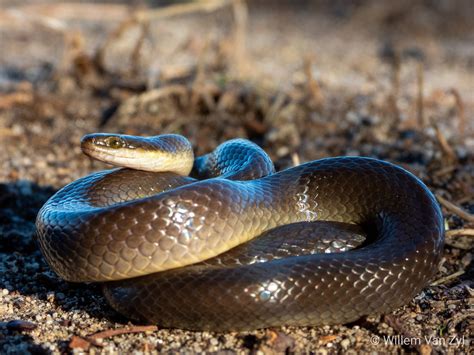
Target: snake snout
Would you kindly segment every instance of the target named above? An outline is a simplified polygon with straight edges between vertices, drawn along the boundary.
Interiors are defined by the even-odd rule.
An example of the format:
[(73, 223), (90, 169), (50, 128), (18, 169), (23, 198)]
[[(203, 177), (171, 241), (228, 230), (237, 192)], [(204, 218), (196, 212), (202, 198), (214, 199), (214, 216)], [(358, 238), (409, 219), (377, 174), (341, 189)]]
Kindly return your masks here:
[(89, 134), (82, 137), (80, 143), (81, 150), (87, 149), (91, 149), (94, 144), (94, 136), (93, 134)]

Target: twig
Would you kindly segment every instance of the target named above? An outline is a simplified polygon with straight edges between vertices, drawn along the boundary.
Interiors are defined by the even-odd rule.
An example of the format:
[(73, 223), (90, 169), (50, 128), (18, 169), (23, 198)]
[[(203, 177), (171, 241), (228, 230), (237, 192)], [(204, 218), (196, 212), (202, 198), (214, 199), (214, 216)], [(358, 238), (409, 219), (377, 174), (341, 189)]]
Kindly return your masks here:
[(452, 274), (441, 278), (431, 283), (431, 286), (436, 286), (447, 282), (460, 276), (464, 274), (465, 272), (464, 270), (460, 270)]
[(417, 114), (418, 124), (420, 128), (421, 128), (425, 127), (426, 121), (425, 123), (424, 110), (424, 79), (423, 64), (421, 61), (418, 63), (417, 74), (417, 82), (418, 86), (417, 99)]
[(464, 229), (458, 229), (446, 231), (445, 235), (451, 237), (458, 236), (474, 236), (474, 229), (468, 228)]
[(103, 346), (98, 340), (111, 337), (118, 335), (132, 333), (139, 333), (153, 331), (157, 331), (159, 327), (155, 326), (131, 326), (131, 327), (116, 329), (112, 329), (96, 333), (85, 338), (77, 336), (72, 337), (69, 343), (69, 348), (74, 349), (82, 349), (87, 351), (90, 347), (90, 345), (99, 346)]
[(291, 156), (293, 166), (299, 166), (301, 163), (301, 161), (298, 153), (293, 153)]
[(149, 37), (150, 27), (150, 23), (147, 21), (143, 21), (140, 26), (141, 30), (140, 35), (136, 42), (132, 52), (131, 54), (130, 61), (132, 67), (131, 70), (132, 74), (138, 74), (140, 66), (139, 60), (140, 58), (141, 51), (146, 38)]
[(274, 102), (273, 103), (270, 107), (265, 116), (265, 120), (269, 122), (271, 122), (275, 119), (277, 114), (283, 107), (285, 103), (286, 97), (285, 93), (281, 91), (277, 95)]
[(468, 192), (469, 187), (468, 187), (463, 190), (468, 194), (456, 200), (456, 203), (459, 204), (469, 203), (471, 202), (473, 198), (471, 193)]
[(87, 337), (89, 339), (95, 340), (100, 339), (112, 337), (118, 335), (132, 333), (152, 332), (158, 330), (158, 327), (153, 325), (149, 325), (151, 326), (133, 326), (124, 328), (114, 329), (110, 329), (105, 331), (99, 332)]
[(198, 52), (197, 56), (196, 73), (195, 77), (194, 84), (201, 84), (205, 81), (206, 75), (206, 54), (208, 49), (210, 45), (209, 42), (210, 42), (208, 37), (204, 42), (199, 44)]
[(307, 83), (308, 89), (317, 106), (320, 108), (323, 102), (323, 97), (322, 95), (320, 86), (318, 82), (314, 77), (312, 73), (312, 66), (313, 62), (309, 56), (304, 59), (304, 71), (307, 79)]
[(248, 9), (245, 0), (233, 0), (232, 3), (235, 22), (234, 45), (235, 50), (234, 55), (234, 59), (236, 71), (238, 76), (240, 76), (243, 74), (246, 67), (246, 33), (248, 17)]
[(463, 101), (458, 90), (454, 88), (448, 91), (454, 96), (457, 112), (459, 119), (458, 130), (461, 137), (464, 136), (466, 127), (466, 123), (465, 112)]
[(436, 197), (441, 204), (442, 205), (447, 209), (458, 216), (468, 221), (469, 222), (474, 223), (474, 215), (469, 213), (465, 211), (460, 207), (447, 200), (438, 194), (436, 194)]
[(20, 10), (16, 9), (7, 9), (6, 14), (11, 16), (19, 20), (24, 23), (28, 23), (29, 22), (35, 25), (41, 26), (53, 31), (63, 34), (67, 31), (68, 27), (66, 22), (57, 19), (52, 17), (35, 14), (28, 14)]
[(441, 169), (434, 172), (433, 171), (433, 176), (440, 177), (453, 173), (458, 167), (454, 165), (450, 165), (442, 168)]
[(437, 124), (434, 124), (434, 126), (436, 133), (437, 138), (439, 143), (442, 150), (450, 161), (457, 161), (456, 154)]
[(474, 237), (474, 229), (456, 229), (454, 230), (449, 230), (445, 232), (445, 244), (458, 249), (467, 250), (472, 250), (472, 242), (474, 239), (470, 240), (461, 237)]
[(140, 22), (166, 18), (197, 12), (212, 12), (217, 10), (230, 4), (230, 0), (203, 0), (199, 1), (195, 1), (181, 4), (178, 4), (152, 10), (149, 9), (136, 11), (134, 15), (135, 19)]
[(393, 115), (393, 123), (398, 126), (400, 118), (400, 113), (398, 107), (398, 100), (400, 89), (400, 76), (401, 62), (400, 57), (398, 53), (394, 53), (393, 59), (391, 62), (392, 71), (391, 82), (392, 86), (392, 90), (389, 96), (389, 102)]
[(59, 72), (63, 72), (72, 65), (71, 64), (72, 62), (75, 70), (78, 64), (78, 59), (82, 56), (84, 56), (84, 42), (85, 42), (84, 38), (80, 32), (71, 30), (64, 34), (65, 47), (66, 49), (63, 54), (60, 62), (58, 66)]

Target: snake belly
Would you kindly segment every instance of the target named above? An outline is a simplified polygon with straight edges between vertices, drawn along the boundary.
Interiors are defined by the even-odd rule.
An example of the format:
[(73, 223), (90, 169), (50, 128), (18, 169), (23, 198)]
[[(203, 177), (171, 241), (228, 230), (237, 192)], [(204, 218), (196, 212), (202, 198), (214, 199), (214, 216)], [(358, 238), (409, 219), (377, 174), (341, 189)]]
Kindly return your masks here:
[[(336, 157), (311, 162), (252, 180), (231, 179), (217, 176), (202, 181), (173, 174), (120, 169), (99, 172), (80, 179), (64, 187), (44, 205), (37, 217), (37, 234), (42, 252), (52, 269), (66, 280), (80, 282), (104, 282), (104, 293), (112, 307), (128, 317), (141, 322), (156, 323), (164, 327), (214, 331), (243, 330), (286, 325), (301, 326), (348, 323), (366, 315), (388, 312), (410, 301), (434, 275), (442, 253), (444, 229), (441, 211), (433, 195), (419, 179), (402, 168), (376, 159), (357, 157)], [(291, 245), (291, 236), (298, 233), (299, 223), (317, 229), (319, 223), (356, 225), (367, 233), (367, 242), (352, 250), (338, 253), (312, 253), (265, 259), (229, 257), (233, 262), (225, 263), (226, 255), (250, 243), (246, 252), (251, 252), (253, 239), (269, 231)], [(259, 244), (259, 252), (269, 254), (272, 242)], [(248, 164), (240, 164), (238, 169), (249, 169)], [(235, 174), (228, 165), (227, 176)]]

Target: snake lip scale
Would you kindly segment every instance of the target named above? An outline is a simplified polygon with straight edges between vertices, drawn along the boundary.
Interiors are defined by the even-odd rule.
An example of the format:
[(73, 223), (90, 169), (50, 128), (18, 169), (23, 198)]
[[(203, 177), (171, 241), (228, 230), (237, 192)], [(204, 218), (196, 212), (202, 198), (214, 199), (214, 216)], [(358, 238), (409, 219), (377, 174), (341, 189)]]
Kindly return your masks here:
[(433, 195), (423, 183), (411, 173), (391, 163), (365, 157), (338, 157), (322, 159), (277, 172), (267, 154), (252, 142), (242, 139), (228, 140), (208, 154), (195, 159), (189, 140), (179, 135), (143, 137), (101, 133), (84, 136), (80, 145), (90, 157), (123, 167), (92, 173), (65, 186), (49, 199), (39, 212), (36, 220), (37, 236), (41, 250), (50, 267), (61, 277), (71, 282), (102, 282), (105, 296), (112, 307), (132, 320), (158, 324), (163, 327), (214, 331), (245, 330), (286, 325), (303, 326), (349, 323), (365, 315), (386, 313), (410, 301), (432, 279), (441, 258), (444, 240), (444, 229), (441, 211)]

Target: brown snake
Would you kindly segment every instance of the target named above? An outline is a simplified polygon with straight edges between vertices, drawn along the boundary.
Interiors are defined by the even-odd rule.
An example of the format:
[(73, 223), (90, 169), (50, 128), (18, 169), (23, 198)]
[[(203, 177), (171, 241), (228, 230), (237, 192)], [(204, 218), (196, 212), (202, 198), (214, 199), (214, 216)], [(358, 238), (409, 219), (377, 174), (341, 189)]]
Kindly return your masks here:
[[(38, 238), (43, 254), (54, 271), (68, 281), (104, 282), (105, 294), (112, 307), (134, 320), (157, 323), (161, 326), (201, 330), (239, 330), (285, 325), (319, 325), (351, 322), (364, 315), (388, 312), (412, 299), (427, 283), (436, 271), (443, 247), (443, 223), (441, 211), (434, 197), (422, 182), (404, 169), (383, 161), (359, 157), (337, 157), (310, 162), (276, 173), (268, 156), (256, 144), (240, 139), (226, 142), (209, 154), (194, 160), (190, 143), (183, 136), (167, 135), (147, 138), (108, 134), (92, 134), (83, 138), (82, 149), (88, 155), (126, 168), (97, 172), (73, 182), (60, 190), (44, 205), (37, 217)], [(197, 179), (186, 176), (191, 171)]]

